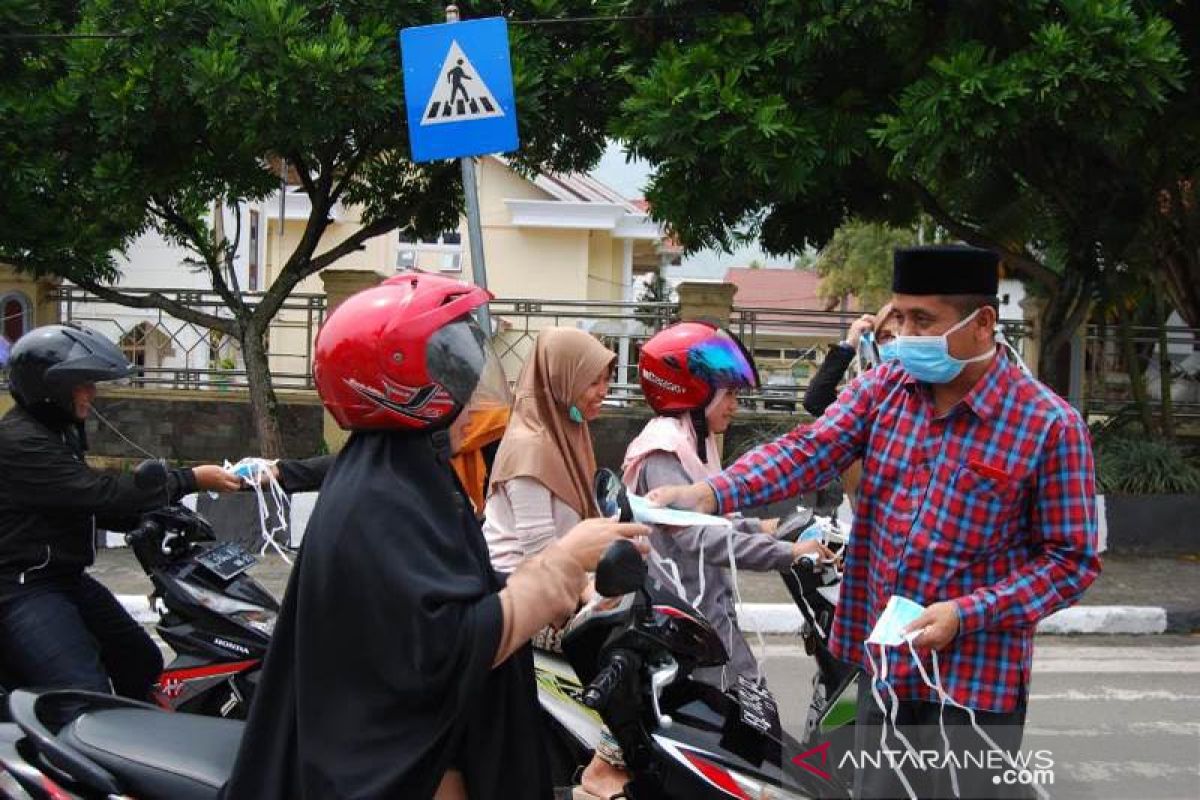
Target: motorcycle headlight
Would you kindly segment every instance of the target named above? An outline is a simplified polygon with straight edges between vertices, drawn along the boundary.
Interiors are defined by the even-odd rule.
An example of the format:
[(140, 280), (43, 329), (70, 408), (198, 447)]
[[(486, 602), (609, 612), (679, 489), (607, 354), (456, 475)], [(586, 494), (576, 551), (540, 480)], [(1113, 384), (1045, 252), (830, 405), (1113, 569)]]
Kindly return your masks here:
[(790, 790), (764, 783), (741, 774), (706, 758), (699, 753), (685, 747), (671, 748), (683, 756), (692, 768), (708, 782), (716, 786), (725, 793), (740, 800), (807, 800), (807, 795), (800, 795)]
[(731, 770), (726, 772), (746, 796), (755, 800), (807, 800), (808, 795), (800, 795), (786, 789), (761, 783)]
[(181, 580), (178, 584), (194, 601), (216, 613), (230, 617), (252, 628), (268, 635), (273, 633), (276, 617), (275, 612), (247, 602), (241, 601)]
[(263, 609), (251, 611), (243, 611), (232, 614), (233, 618), (243, 624), (268, 636), (273, 635), (277, 617), (276, 613)]

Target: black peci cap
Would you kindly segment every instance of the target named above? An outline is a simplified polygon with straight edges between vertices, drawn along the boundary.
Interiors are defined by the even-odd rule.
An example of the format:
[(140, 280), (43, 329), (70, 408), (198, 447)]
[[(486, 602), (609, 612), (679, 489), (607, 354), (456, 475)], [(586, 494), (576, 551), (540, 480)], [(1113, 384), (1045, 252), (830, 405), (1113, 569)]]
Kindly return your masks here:
[(997, 296), (999, 280), (999, 259), (993, 251), (962, 245), (938, 245), (903, 248), (894, 250), (893, 292), (897, 294), (916, 295), (976, 295)]

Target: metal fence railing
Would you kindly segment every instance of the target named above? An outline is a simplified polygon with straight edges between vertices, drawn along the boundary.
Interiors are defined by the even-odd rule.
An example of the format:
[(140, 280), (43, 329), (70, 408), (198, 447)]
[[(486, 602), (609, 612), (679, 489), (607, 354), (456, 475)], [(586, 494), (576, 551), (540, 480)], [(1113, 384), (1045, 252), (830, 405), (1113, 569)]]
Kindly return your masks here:
[(575, 327), (596, 335), (605, 345), (619, 355), (610, 392), (610, 402), (622, 403), (641, 396), (637, 367), (641, 345), (656, 333), (678, 319), (679, 304), (663, 302), (573, 301), (528, 299), (498, 299), (489, 304), (497, 331), (495, 344), (510, 381), (515, 381), (523, 364), (531, 352), (538, 333), (547, 327)]
[[(1170, 392), (1173, 417), (1184, 419), (1200, 419), (1200, 329), (1181, 326), (1130, 326), (1129, 341), (1137, 363), (1135, 373), (1139, 375), (1149, 401), (1151, 415), (1157, 417), (1161, 411), (1162, 388), (1159, 351), (1164, 337), (1170, 364)], [(1086, 330), (1084, 359), (1085, 377), (1084, 401), (1086, 413), (1107, 415), (1125, 412), (1135, 413), (1135, 395), (1124, 344), (1119, 328), (1114, 325), (1089, 325)]]
[[(56, 290), (61, 320), (81, 323), (100, 331), (115, 341), (136, 369), (130, 385), (163, 388), (219, 390), (247, 386), (246, 371), (237, 341), (193, 322), (181, 320), (162, 310), (135, 308), (107, 301), (79, 287), (63, 286)], [(293, 294), (286, 300), (271, 327), (268, 339), (268, 352), (275, 388), (314, 389), (311, 368), (314, 339), (327, 310), (324, 294)], [(121, 289), (123, 294), (141, 296), (157, 293), (194, 310), (220, 317), (232, 316), (221, 296), (211, 291), (179, 289)], [(262, 299), (261, 293), (246, 292), (242, 296), (250, 306)]]
[[(108, 302), (78, 287), (66, 286), (57, 290), (61, 319), (93, 326), (116, 341), (137, 369), (133, 386), (218, 390), (246, 386), (246, 372), (236, 343), (197, 324), (180, 320), (161, 310), (132, 308)], [(495, 343), (510, 381), (515, 382), (540, 330), (553, 326), (575, 327), (594, 334), (619, 356), (608, 401), (613, 405), (640, 402), (638, 364), (642, 343), (679, 318), (678, 303), (523, 299), (497, 299), (490, 304), (497, 332)], [(831, 345), (841, 339), (858, 313), (734, 307), (730, 326), (757, 360), (764, 385), (760, 392), (743, 396), (744, 405), (762, 411), (796, 412), (811, 378)], [(270, 330), (268, 352), (276, 388), (314, 389), (311, 366), (315, 336), (327, 313), (324, 294), (293, 294), (285, 303)], [(1102, 336), (1093, 330), (1088, 336), (1089, 364), (1097, 364), (1106, 377), (1089, 380), (1089, 402), (1095, 409), (1129, 403), (1121, 388), (1123, 372), (1113, 330)], [(214, 291), (123, 289), (125, 294), (146, 295), (154, 290), (188, 307), (219, 316), (230, 316), (223, 300)], [(1001, 320), (1008, 340), (1023, 354), (1031, 332), (1029, 324), (1020, 320)], [(1200, 332), (1190, 329), (1172, 329), (1173, 341), (1193, 343)], [(1149, 344), (1150, 331), (1138, 329), (1135, 341), (1142, 346)], [(1200, 413), (1200, 404), (1177, 403), (1183, 413)], [(246, 302), (253, 304), (262, 294), (245, 293)]]

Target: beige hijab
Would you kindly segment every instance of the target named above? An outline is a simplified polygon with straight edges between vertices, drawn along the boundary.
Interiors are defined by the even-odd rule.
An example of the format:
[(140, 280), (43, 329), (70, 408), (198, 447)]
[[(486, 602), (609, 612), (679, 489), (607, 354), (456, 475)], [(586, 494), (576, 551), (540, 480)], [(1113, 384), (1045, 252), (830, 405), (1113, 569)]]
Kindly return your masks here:
[(526, 362), (518, 378), (512, 414), (492, 468), (491, 487), (517, 477), (532, 477), (547, 487), (554, 496), (571, 506), (583, 518), (598, 516), (592, 486), (596, 465), (588, 424), (574, 422), (568, 416), (570, 406), (592, 382), (615, 362), (617, 356), (588, 333), (574, 328), (546, 328), (538, 335), (532, 356)]

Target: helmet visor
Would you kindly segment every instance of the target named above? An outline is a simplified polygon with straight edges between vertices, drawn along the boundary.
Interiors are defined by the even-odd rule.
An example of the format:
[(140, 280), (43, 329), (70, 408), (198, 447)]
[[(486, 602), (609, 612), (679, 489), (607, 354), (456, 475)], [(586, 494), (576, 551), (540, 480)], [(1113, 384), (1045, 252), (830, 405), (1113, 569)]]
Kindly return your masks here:
[(431, 379), (445, 388), (459, 405), (465, 405), (471, 397), (485, 370), (491, 349), (484, 334), (473, 317), (465, 315), (438, 329), (430, 338), (426, 350), (426, 361), (427, 371)]
[(490, 343), (485, 346), (485, 359), (482, 372), (469, 399), (450, 427), (451, 449), (455, 455), (479, 449), (501, 438), (508, 423), (512, 404), (512, 396), (502, 363)]
[(737, 337), (725, 330), (717, 330), (714, 335), (695, 345), (688, 351), (688, 368), (691, 373), (700, 377), (712, 386), (720, 388), (755, 388), (759, 386), (759, 377), (752, 358)]

